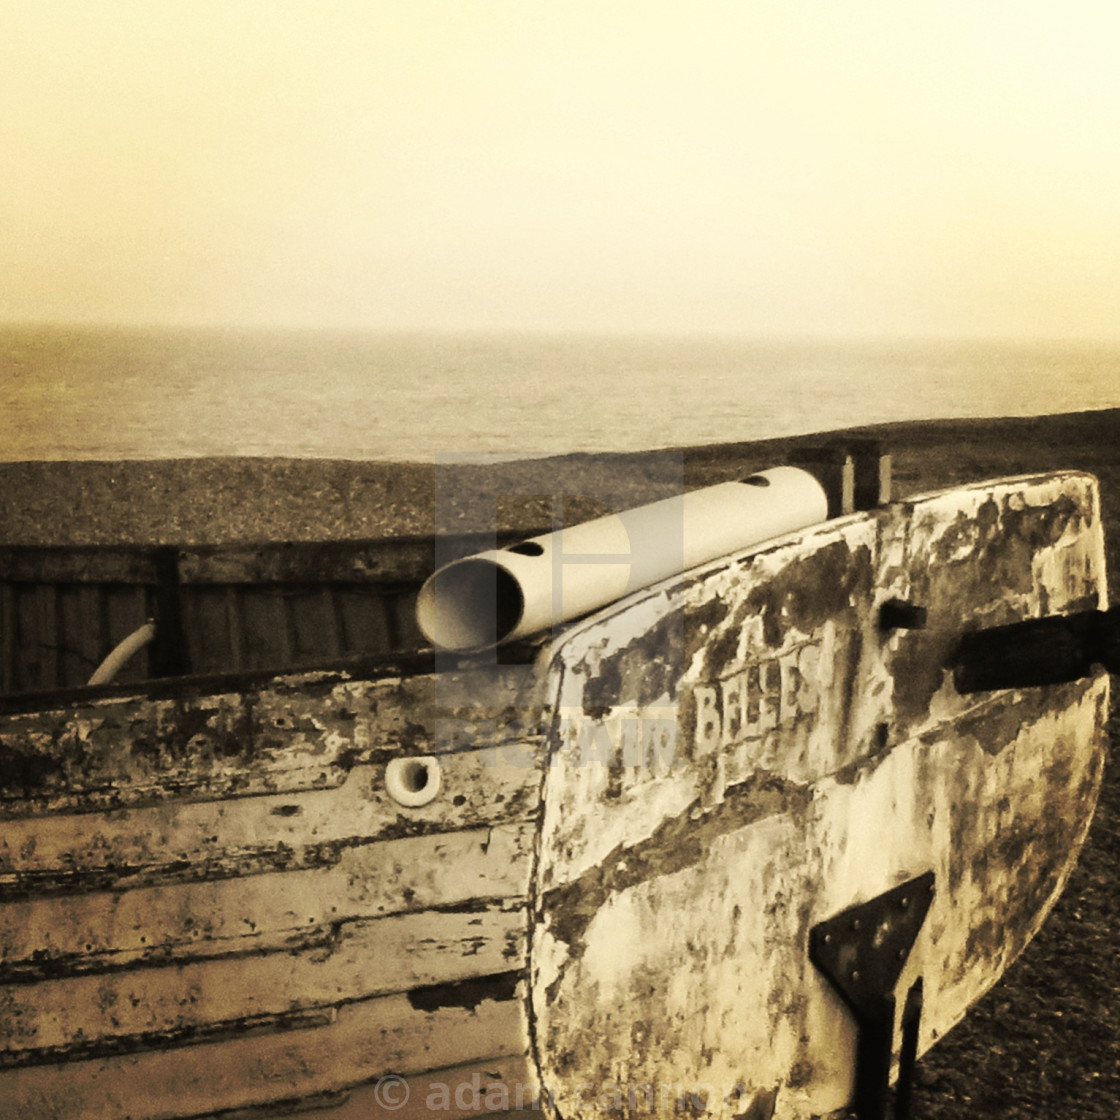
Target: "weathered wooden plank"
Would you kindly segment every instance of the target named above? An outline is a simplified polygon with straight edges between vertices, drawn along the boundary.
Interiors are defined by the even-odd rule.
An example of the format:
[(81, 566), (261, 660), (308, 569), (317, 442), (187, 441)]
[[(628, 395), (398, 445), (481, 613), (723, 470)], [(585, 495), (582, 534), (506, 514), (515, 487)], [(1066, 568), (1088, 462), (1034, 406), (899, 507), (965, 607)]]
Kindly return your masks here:
[(13, 1120), (147, 1120), (185, 1117), (307, 1096), (365, 1082), (385, 1072), (408, 1075), (495, 1058), (524, 1055), (528, 1044), (523, 997), (509, 985), (493, 984), (446, 990), (448, 1005), (422, 1009), (404, 995), (381, 997), (340, 1006), (323, 1025), (269, 1034), (250, 1034), (173, 1049), (0, 1071), (0, 1097)]
[(352, 587), (340, 586), (335, 589), (341, 623), (343, 652), (347, 654), (356, 653), (379, 654), (391, 652), (384, 592), (374, 587)]
[(40, 648), (40, 662), (42, 678), (48, 682), (48, 687), (55, 687), (61, 682), (60, 671), (60, 637), (58, 613), (57, 584), (42, 584), (31, 592), (30, 598), (33, 604), (32, 613), (37, 638)]
[[(913, 499), (906, 560), (909, 582), (905, 597), (928, 608), (925, 627), (895, 635), (888, 650), (898, 718), (918, 735), (961, 706), (949, 668), (964, 628), (981, 629), (1050, 614), (1069, 614), (1108, 605), (1104, 582), (1105, 560), (1095, 483), (1089, 476), (1065, 473), (1017, 482), (974, 487)], [(903, 670), (917, 660), (930, 668), (921, 673)]]
[[(434, 570), (434, 544), (430, 537), (363, 541), (294, 542), (176, 548), (180, 581), (193, 585), (294, 585), (315, 583), (352, 585), (419, 584)], [(135, 584), (154, 586), (158, 581), (157, 548), (140, 546), (43, 547), (27, 546), (0, 546), (0, 580), (31, 584), (44, 583)], [(467, 555), (495, 545), (493, 534), (440, 540), (440, 554), (445, 560)], [(524, 532), (499, 534), (498, 544), (522, 538)]]
[[(293, 542), (182, 548), (178, 554), (182, 581), (193, 584), (296, 584), (314, 582), (341, 584), (420, 583), (435, 569), (435, 546), (431, 536), (361, 541)], [(479, 534), (440, 539), (440, 556), (444, 561), (465, 556), (495, 546), (494, 534)], [(523, 538), (525, 531), (499, 533), (498, 545)], [(3, 571), (3, 554), (0, 550), (0, 575)]]
[[(144, 623), (151, 615), (147, 587), (121, 584), (103, 586), (105, 614), (108, 630), (105, 654)], [(139, 681), (148, 677), (148, 650), (143, 650), (123, 666), (116, 679), (123, 683)]]
[(109, 1040), (141, 1036), (143, 1046), (167, 1045), (173, 1037), (235, 1027), (246, 1020), (275, 1020), (373, 996), (508, 972), (525, 966), (527, 915), (524, 907), (507, 911), (493, 907), (470, 911), (431, 911), (339, 924), (321, 942), (260, 955), (238, 956), (60, 978), (0, 987), (0, 1064), (24, 1061), (51, 1050), (88, 1051)]
[(532, 822), (339, 847), (323, 853), (321, 867), (216, 880), (13, 901), (0, 906), (0, 967), (7, 976), (104, 968), (147, 960), (264, 950), (286, 944), (291, 937), (318, 936), (333, 923), (495, 899), (516, 899), (527, 895), (535, 826)]
[(419, 588), (402, 588), (389, 598), (388, 603), (392, 621), (392, 631), (394, 638), (394, 649), (419, 649), (429, 644), (419, 627), (416, 618), (416, 605)]
[[(144, 681), (153, 677), (153, 644), (149, 643), (136, 654), (122, 669), (115, 679), (123, 683), (134, 681)], [(133, 590), (134, 609), (140, 619), (137, 625), (141, 626), (150, 620), (154, 620), (156, 615), (157, 589), (151, 586), (137, 586)]]
[(538, 811), (541, 776), (538, 753), (527, 746), (523, 752), (515, 749), (471, 751), (448, 755), (437, 761), (439, 793), (428, 805), (404, 807), (386, 791), (386, 764), (356, 765), (336, 787), (223, 801), (171, 802), (110, 813), (63, 814), (8, 820), (0, 834), (0, 899), (101, 887), (149, 885), (164, 880), (242, 875), (314, 865), (331, 846), (423, 833), (446, 832), (530, 818)]
[(337, 658), (340, 652), (334, 637), (335, 620), (333, 614), (333, 604), (326, 603), (321, 588), (304, 586), (286, 588), (285, 597), (289, 614), (292, 664), (297, 665), (308, 665)]
[[(542, 1114), (541, 1090), (530, 1059), (517, 1058), (498, 1058), (401, 1078), (394, 1076), (382, 1083), (380, 1079), (344, 1090), (305, 1099), (299, 1103), (297, 1113), (301, 1120), (430, 1120), (433, 1114), (457, 1120), (470, 1116), (513, 1115), (529, 1120)], [(286, 1107), (264, 1106), (191, 1119), (196, 1120), (280, 1120), (293, 1114)], [(666, 1109), (673, 1107), (677, 1101), (666, 1095)]]
[(15, 688), (23, 690), (55, 687), (56, 679), (53, 671), (54, 653), (54, 635), (47, 629), (44, 606), (45, 597), (54, 592), (51, 585), (17, 586), (14, 604), (16, 645), (15, 658)]
[[(718, 803), (728, 787), (762, 773), (779, 783), (803, 784), (814, 775), (841, 767), (872, 747), (873, 712), (887, 703), (881, 669), (868, 681), (869, 703), (853, 715), (845, 679), (870, 670), (863, 653), (877, 642), (874, 612), (869, 608), (878, 531), (874, 521), (861, 519), (811, 532), (680, 581), (669, 600), (658, 591), (624, 611), (589, 620), (579, 634), (580, 655), (565, 663), (555, 713), (556, 757), (549, 780), (565, 797), (546, 800), (544, 833), (550, 850), (564, 851), (564, 860), (542, 864), (543, 886), (551, 887), (553, 874), (582, 875), (619, 847), (650, 836), (695, 803)], [(579, 806), (596, 805), (595, 827), (587, 828)]]
[(0, 579), (32, 584), (54, 582), (62, 583), (77, 582), (84, 583), (153, 584), (156, 579), (152, 549), (117, 547), (0, 547)]
[(324, 617), (324, 626), (332, 660), (342, 656), (344, 649), (339, 608), (334, 589), (330, 584), (322, 586), (319, 591)]
[(375, 582), (422, 581), (434, 567), (434, 550), (431, 538), (357, 542), (293, 543), (180, 549), (180, 571), (184, 582), (194, 584), (296, 584), (316, 581), (357, 584)]
[(246, 795), (338, 785), (353, 763), (387, 758), (399, 750), (426, 756), (508, 742), (533, 744), (541, 735), (535, 676), (518, 667), (484, 666), (436, 674), (352, 681), (339, 672), (281, 677), (236, 693), (198, 694), (183, 686), (153, 700), (144, 695), (108, 698), (53, 711), (26, 711), (0, 717), (0, 816), (27, 816), (60, 810), (86, 811), (159, 801)]
[(50, 713), (28, 713), (5, 718), (0, 736), (0, 801), (11, 815), (26, 815), (61, 809), (87, 810), (197, 795), (249, 794), (288, 788), (308, 788), (341, 782), (344, 772), (338, 756), (347, 741), (330, 736), (341, 718), (316, 723), (309, 705), (280, 702), (253, 707), (260, 694), (216, 694), (184, 702), (138, 697)]
[(177, 551), (172, 546), (154, 549), (154, 563), (156, 571), (156, 582), (150, 593), (150, 611), (157, 623), (156, 633), (149, 654), (149, 670), (153, 677), (170, 677), (181, 676), (189, 671), (190, 666), (188, 649), (184, 634), (181, 599), (181, 589), (178, 572)]
[(229, 636), (230, 663), (223, 667), (225, 671), (240, 671), (246, 667), (243, 649), (244, 637), (243, 633), (244, 629), (240, 598), (237, 588), (230, 586), (224, 589), (225, 595), (226, 617)]
[(291, 664), (291, 655), (281, 589), (275, 586), (257, 587), (238, 588), (238, 596), (241, 609), (244, 658), (244, 667), (251, 670), (283, 667)]
[(100, 597), (96, 586), (74, 583), (58, 585), (61, 644), (61, 659), (60, 684), (65, 687), (84, 684), (103, 659), (105, 651), (101, 638), (101, 608)]
[[(331, 585), (265, 588), (228, 584), (199, 586), (186, 592), (183, 616), (187, 648), (195, 671), (206, 673), (235, 672), (242, 669), (273, 668), (279, 670), (334, 661), (348, 649), (381, 654), (390, 650), (384, 618), (377, 618), (382, 594), (377, 586), (350, 585), (348, 600), (363, 612), (359, 625), (360, 640), (345, 643)], [(81, 675), (66, 650), (85, 646), (87, 630), (99, 631), (97, 615), (89, 619), (75, 613), (77, 595), (68, 591), (67, 616), (57, 633), (42, 609), (54, 583), (18, 584), (23, 614), (23, 631), (32, 642), (6, 661), (13, 674), (4, 691), (42, 689), (83, 684), (90, 674)], [(152, 614), (153, 588), (142, 584), (70, 583), (66, 586), (98, 589), (104, 597), (104, 633), (97, 634), (98, 659)], [(293, 618), (288, 624), (259, 609), (262, 599), (271, 600), (277, 596), (285, 597)], [(123, 681), (145, 679), (147, 657), (128, 664), (118, 678)], [(58, 647), (66, 663), (54, 672), (48, 653)], [(16, 665), (26, 666), (23, 677), (17, 681), (14, 675)], [(285, 609), (283, 599), (269, 605), (280, 612)], [(243, 617), (246, 609), (254, 612), (250, 619)]]
[(16, 630), (16, 618), (14, 598), (14, 589), (11, 583), (3, 580), (0, 584), (0, 688), (4, 692), (14, 691), (16, 684), (16, 669), (18, 653)]
[(229, 671), (235, 658), (230, 643), (230, 629), (226, 588), (221, 586), (184, 587), (181, 592), (182, 615), (184, 634), (192, 670), (197, 673), (215, 673)]
[[(404, 1078), (390, 1084), (366, 1084), (338, 1094), (328, 1107), (299, 1115), (307, 1120), (432, 1120), (433, 1115), (450, 1120), (514, 1111), (540, 1115), (540, 1085), (528, 1059), (516, 1057), (491, 1060)], [(208, 1117), (201, 1120), (272, 1120), (265, 1113), (240, 1117)]]

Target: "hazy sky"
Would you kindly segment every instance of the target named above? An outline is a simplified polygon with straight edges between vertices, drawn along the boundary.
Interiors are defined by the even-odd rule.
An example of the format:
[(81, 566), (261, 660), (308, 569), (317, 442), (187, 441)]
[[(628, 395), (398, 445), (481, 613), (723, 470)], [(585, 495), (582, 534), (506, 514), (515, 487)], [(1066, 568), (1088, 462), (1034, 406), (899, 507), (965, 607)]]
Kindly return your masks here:
[(1120, 4), (1105, 2), (838, 0), (129, 0), (0, 0), (0, 319), (326, 326), (712, 331), (768, 335), (857, 334), (1120, 337)]

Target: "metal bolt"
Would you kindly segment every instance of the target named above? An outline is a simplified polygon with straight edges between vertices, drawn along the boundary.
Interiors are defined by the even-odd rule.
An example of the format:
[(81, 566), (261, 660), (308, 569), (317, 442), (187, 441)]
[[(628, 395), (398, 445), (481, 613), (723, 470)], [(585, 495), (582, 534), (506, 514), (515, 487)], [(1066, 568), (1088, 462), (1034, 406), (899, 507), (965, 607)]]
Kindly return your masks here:
[(857, 918), (852, 920), (851, 927), (853, 931), (859, 931), (861, 928), (861, 920)]
[(908, 896), (903, 896), (900, 900), (900, 907), (904, 910), (908, 909), (910, 905), (910, 900)]
[(851, 974), (851, 981), (855, 982), (859, 981), (861, 977), (861, 974), (859, 970), (853, 970)]
[(833, 941), (833, 937), (831, 933), (826, 933), (823, 938), (823, 940), (826, 945), (830, 945)]

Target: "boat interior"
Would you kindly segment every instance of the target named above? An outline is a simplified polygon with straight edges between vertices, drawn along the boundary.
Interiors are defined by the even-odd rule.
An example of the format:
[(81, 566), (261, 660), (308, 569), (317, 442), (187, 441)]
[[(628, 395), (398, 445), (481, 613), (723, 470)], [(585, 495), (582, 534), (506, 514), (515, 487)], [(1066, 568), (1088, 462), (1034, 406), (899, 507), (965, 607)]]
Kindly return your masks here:
[[(436, 542), (430, 538), (365, 542), (289, 543), (220, 546), (0, 547), (0, 694), (2, 707), (21, 707), (48, 694), (65, 694), (182, 678), (247, 677), (399, 658), (414, 653), (426, 644), (416, 622), (415, 607), (419, 587), (435, 567)], [(468, 536), (439, 542), (440, 560), (466, 556), (494, 542)], [(131, 644), (106, 675), (105, 662), (132, 636)]]
[[(110, 691), (189, 678), (192, 689), (216, 677), (253, 678), (360, 662), (378, 676), (377, 663), (414, 657), (427, 643), (416, 622), (416, 600), (422, 584), (439, 566), (490, 548), (503, 548), (554, 528), (530, 516), (522, 505), (517, 525), (490, 523), (484, 530), (423, 536), (389, 535), (378, 539), (233, 541), (214, 544), (0, 544), (0, 710), (28, 710), (109, 687)], [(815, 473), (828, 492), (831, 516), (881, 504), (890, 493), (890, 459), (875, 440), (801, 449), (789, 458)], [(501, 655), (525, 661), (525, 650)]]

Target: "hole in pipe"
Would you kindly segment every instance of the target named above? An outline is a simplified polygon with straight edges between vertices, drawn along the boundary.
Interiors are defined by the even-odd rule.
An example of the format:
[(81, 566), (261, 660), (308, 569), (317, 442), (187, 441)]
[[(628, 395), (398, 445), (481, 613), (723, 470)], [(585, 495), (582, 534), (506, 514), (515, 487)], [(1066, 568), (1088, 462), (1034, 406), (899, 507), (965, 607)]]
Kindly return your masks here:
[(544, 549), (542, 545), (536, 542), (530, 541), (525, 541), (507, 547), (506, 551), (528, 556), (539, 556), (544, 553)]
[(433, 576), (423, 588), (417, 606), (417, 618), (422, 631), (435, 645), (452, 650), (471, 650), (484, 649), (499, 643), (513, 633), (520, 621), (524, 610), (524, 597), (517, 580), (503, 568), (492, 561), (483, 559), (469, 559), (450, 565)]
[(770, 480), (761, 474), (756, 474), (739, 480), (741, 483), (757, 487), (769, 487), (771, 484)]

